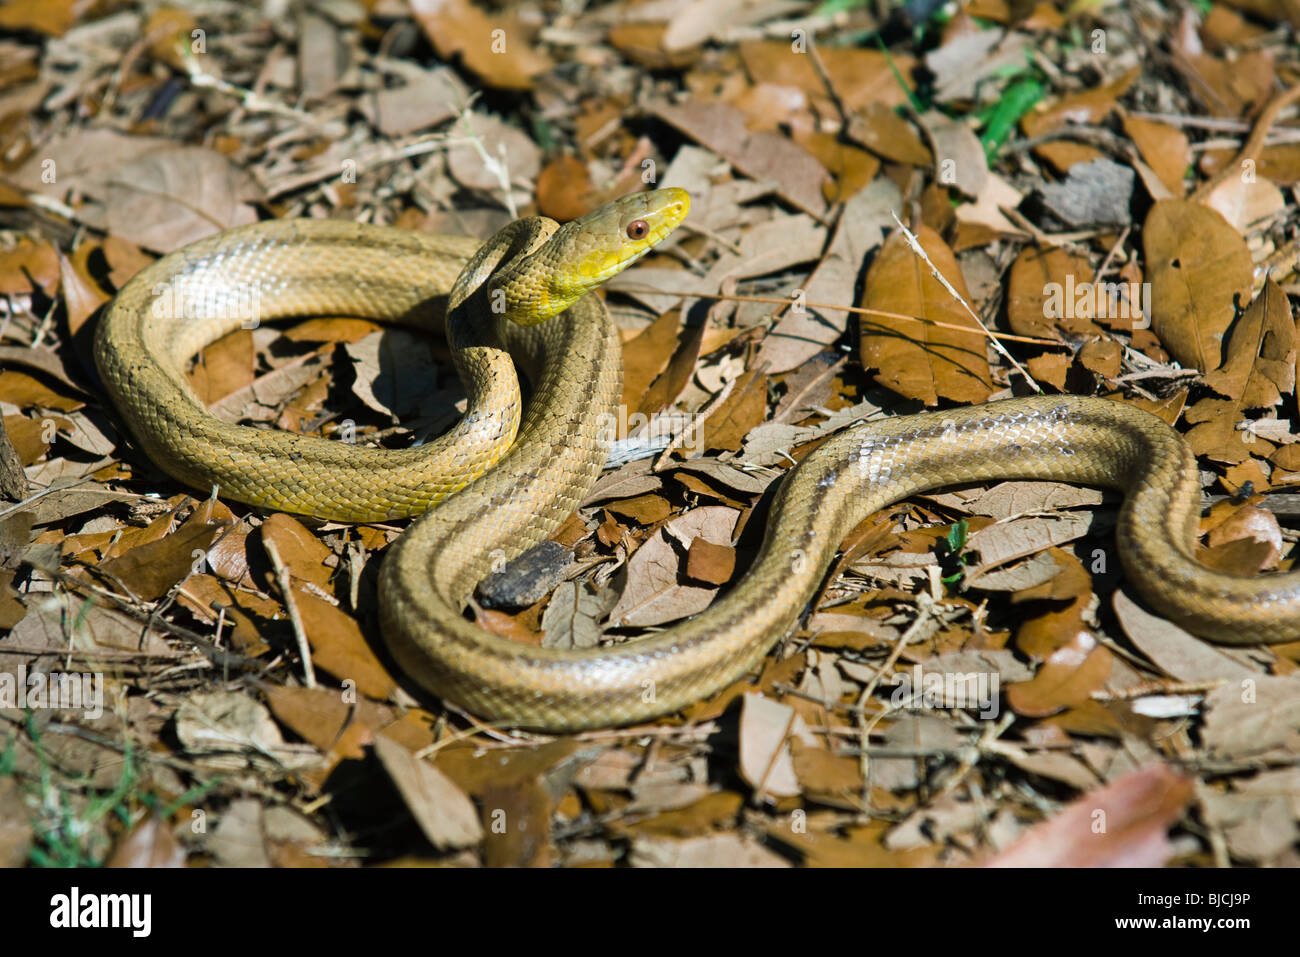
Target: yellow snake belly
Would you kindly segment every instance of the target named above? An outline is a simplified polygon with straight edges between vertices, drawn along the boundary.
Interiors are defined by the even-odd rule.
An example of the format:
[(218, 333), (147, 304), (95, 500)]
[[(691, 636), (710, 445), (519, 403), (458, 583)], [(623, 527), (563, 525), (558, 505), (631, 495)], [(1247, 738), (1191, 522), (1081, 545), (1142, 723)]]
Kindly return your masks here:
[[(477, 628), (462, 615), (473, 588), (494, 567), (517, 556), (552, 533), (584, 498), (604, 465), (621, 391), (619, 336), (602, 304), (581, 298), (559, 319), (524, 328), (505, 322), (500, 336), (535, 384), (512, 446), (500, 456), (501, 421), (490, 422), (486, 456), (456, 457), (465, 429), (441, 445), (398, 451), (353, 448), (331, 441), (222, 424), (205, 411), (183, 378), (183, 362), (205, 343), (241, 324), (240, 317), (171, 316), (153, 306), (168, 287), (227, 288), (232, 279), (258, 288), (262, 318), (345, 313), (387, 321), (417, 321), (423, 303), (446, 292), (479, 243), (340, 222), (260, 223), (215, 236), (162, 259), (121, 291), (98, 333), (96, 360), (111, 396), (150, 457), (179, 480), (243, 501), (316, 516), (364, 521), (418, 514), (437, 502), (392, 545), (381, 569), (379, 605), (382, 634), (398, 664), (424, 688), (491, 721), (552, 731), (629, 724), (675, 711), (743, 677), (798, 621), (821, 583), (844, 535), (865, 517), (910, 494), (939, 487), (1009, 478), (1057, 480), (1119, 489), (1126, 494), (1117, 529), (1117, 549), (1129, 579), (1156, 610), (1199, 635), (1230, 644), (1300, 640), (1300, 573), (1243, 577), (1207, 568), (1194, 557), (1201, 494), (1195, 459), (1183, 439), (1157, 417), (1118, 402), (1084, 397), (1031, 397), (862, 424), (836, 435), (782, 480), (759, 554), (745, 576), (707, 611), (642, 641), (566, 652), (520, 645)], [(492, 405), (507, 420), (516, 398)], [(482, 383), (491, 405), (498, 382)]]

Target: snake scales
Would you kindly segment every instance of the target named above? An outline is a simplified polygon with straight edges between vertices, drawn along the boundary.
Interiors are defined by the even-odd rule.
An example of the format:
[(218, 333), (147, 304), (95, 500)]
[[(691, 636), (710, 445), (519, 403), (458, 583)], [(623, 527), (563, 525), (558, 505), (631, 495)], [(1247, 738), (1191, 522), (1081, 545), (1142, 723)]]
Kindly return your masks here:
[[(868, 515), (908, 495), (935, 487), (1008, 478), (1053, 479), (1125, 490), (1116, 538), (1126, 573), (1153, 607), (1198, 635), (1232, 644), (1300, 639), (1300, 573), (1254, 577), (1211, 570), (1193, 558), (1201, 492), (1195, 459), (1182, 438), (1158, 418), (1119, 402), (1079, 397), (1033, 397), (867, 423), (840, 433), (806, 458), (781, 484), (760, 552), (744, 579), (705, 612), (646, 640), (574, 652), (523, 646), (474, 627), (461, 613), (474, 587), (499, 560), (513, 558), (552, 533), (584, 497), (601, 470), (621, 389), (620, 339), (602, 303), (584, 293), (646, 253), (682, 220), (690, 203), (683, 190), (667, 189), (631, 195), (563, 227), (542, 219), (517, 220), (487, 243), (335, 221), (271, 221), (220, 233), (162, 258), (122, 288), (98, 329), (95, 358), (108, 391), (149, 457), (180, 481), (252, 504), (333, 519), (364, 521), (419, 515), (384, 559), (379, 583), (382, 633), (395, 659), (421, 686), (484, 717), (520, 726), (567, 730), (631, 723), (676, 710), (745, 675), (797, 621), (832, 563), (842, 536)], [(340, 442), (225, 424), (210, 416), (184, 378), (184, 363), (204, 345), (246, 322), (250, 290), (258, 318), (343, 314), (419, 324), (428, 301), (448, 294), (448, 334), (470, 399), (469, 412), (453, 432), (431, 445), (403, 450), (358, 449)], [(533, 399), (523, 406), (512, 355), (535, 383)], [(560, 321), (541, 321), (567, 307)]]

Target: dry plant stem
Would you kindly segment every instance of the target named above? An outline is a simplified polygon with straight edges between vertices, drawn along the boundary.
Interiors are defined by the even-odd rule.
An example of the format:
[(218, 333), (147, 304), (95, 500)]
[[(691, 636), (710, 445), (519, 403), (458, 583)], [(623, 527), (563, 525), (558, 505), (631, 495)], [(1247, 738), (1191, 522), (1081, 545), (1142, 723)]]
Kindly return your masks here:
[[(841, 311), (857, 315), (866, 315), (925, 324), (930, 326), (968, 333), (980, 331), (992, 340), (1000, 340), (1059, 347), (1066, 345), (1062, 341), (1050, 339), (995, 332), (982, 326), (978, 331), (969, 327), (910, 315), (840, 304), (807, 302), (802, 305), (809, 309)], [(790, 298), (755, 296), (732, 294), (692, 292), (675, 293), (671, 290), (655, 289), (624, 284), (618, 288), (623, 292), (651, 295), (679, 295), (685, 298), (695, 298), (724, 301), (763, 303), (791, 306)]]
[(933, 800), (938, 801), (955, 791), (964, 781), (985, 754), (995, 750), (995, 742), (1014, 722), (1016, 717), (1014, 712), (1008, 711), (997, 722), (986, 727), (977, 743), (964, 751), (960, 761), (960, 768), (946, 783)]
[(503, 195), (504, 202), (512, 219), (518, 219), (518, 213), (511, 186), (504, 143), (500, 143), (499, 158), (491, 157), (470, 124), (467, 106), (461, 113), (459, 118), (470, 143), (478, 154), (486, 171), (492, 174), (497, 180)]
[(1118, 252), (1123, 246), (1127, 239), (1131, 231), (1131, 225), (1126, 225), (1121, 234), (1111, 246), (1103, 260), (1095, 272), (1093, 280), (1094, 284), (1100, 282), (1102, 278), (1109, 268), (1112, 261)]
[[(868, 752), (870, 734), (884, 717), (902, 708), (904, 704), (895, 705), (891, 702), (880, 711), (868, 717), (866, 706), (886, 671), (894, 667), (905, 648), (916, 641), (920, 640), (938, 624), (935, 615), (937, 603), (923, 592), (917, 595), (918, 613), (917, 617), (895, 643), (889, 655), (876, 671), (859, 696), (855, 716), (857, 720), (862, 751), (859, 769), (862, 780), (862, 802), (864, 807), (870, 808), (870, 758)], [(917, 691), (906, 700), (909, 704), (921, 691)]]
[(1232, 162), (1224, 166), (1219, 172), (1203, 183), (1187, 198), (1192, 201), (1202, 202), (1216, 189), (1235, 175), (1240, 175), (1242, 165), (1249, 161), (1257, 161), (1269, 132), (1278, 119), (1283, 110), (1293, 103), (1300, 99), (1300, 83), (1275, 97), (1260, 114), (1250, 135), (1241, 150)]
[(686, 436), (694, 430), (698, 430), (709, 417), (720, 408), (733, 391), (738, 379), (733, 379), (726, 382), (716, 395), (712, 397), (700, 411), (696, 420), (688, 423), (675, 435), (664, 450), (658, 457), (652, 466), (651, 472), (659, 472), (670, 463), (671, 453), (678, 448), (685, 442)]
[(148, 628), (162, 630), (193, 644), (214, 666), (261, 669), (261, 664), (253, 659), (218, 647), (204, 636), (164, 619), (155, 619), (152, 612), (139, 607), (140, 603), (135, 600), (75, 577), (57, 568), (37, 567), (38, 571), (70, 589), (83, 590), (97, 597), (105, 599), (118, 609)]
[(277, 580), (295, 635), (300, 655), (303, 661), (304, 683), (307, 688), (317, 687), (309, 645), (302, 620), (293, 595), (288, 567), (283, 563), (273, 540), (265, 539), (263, 545), (275, 571)]

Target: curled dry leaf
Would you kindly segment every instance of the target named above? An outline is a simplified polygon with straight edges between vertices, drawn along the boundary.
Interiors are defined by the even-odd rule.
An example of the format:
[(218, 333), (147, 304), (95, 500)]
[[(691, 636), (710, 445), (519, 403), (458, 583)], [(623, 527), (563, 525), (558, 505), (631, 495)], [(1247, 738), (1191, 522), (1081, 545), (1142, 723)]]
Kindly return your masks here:
[(1186, 411), (1186, 420), (1194, 425), (1186, 435), (1194, 451), (1220, 461), (1234, 464), (1247, 461), (1254, 452), (1263, 457), (1273, 450), (1269, 442), (1257, 440), (1258, 431), (1240, 429), (1238, 424), (1247, 419), (1247, 409), (1271, 409), (1282, 401), (1282, 396), (1295, 390), (1296, 332), (1286, 294), (1270, 279), (1254, 301), (1232, 328), (1223, 365), (1203, 378), (1203, 384), (1226, 398), (1204, 397)]

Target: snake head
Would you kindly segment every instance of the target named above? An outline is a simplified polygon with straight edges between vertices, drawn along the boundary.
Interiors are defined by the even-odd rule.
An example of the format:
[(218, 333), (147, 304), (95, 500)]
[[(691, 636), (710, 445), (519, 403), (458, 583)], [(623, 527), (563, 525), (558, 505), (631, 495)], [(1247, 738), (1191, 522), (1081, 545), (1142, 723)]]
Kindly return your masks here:
[[(556, 316), (590, 291), (633, 264), (667, 237), (686, 216), (690, 206), (689, 194), (681, 188), (666, 188), (629, 194), (560, 227), (530, 256), (527, 271), (530, 295), (525, 308), (511, 310), (509, 314), (520, 325), (534, 325)], [(521, 285), (522, 274), (515, 280), (517, 290)]]

